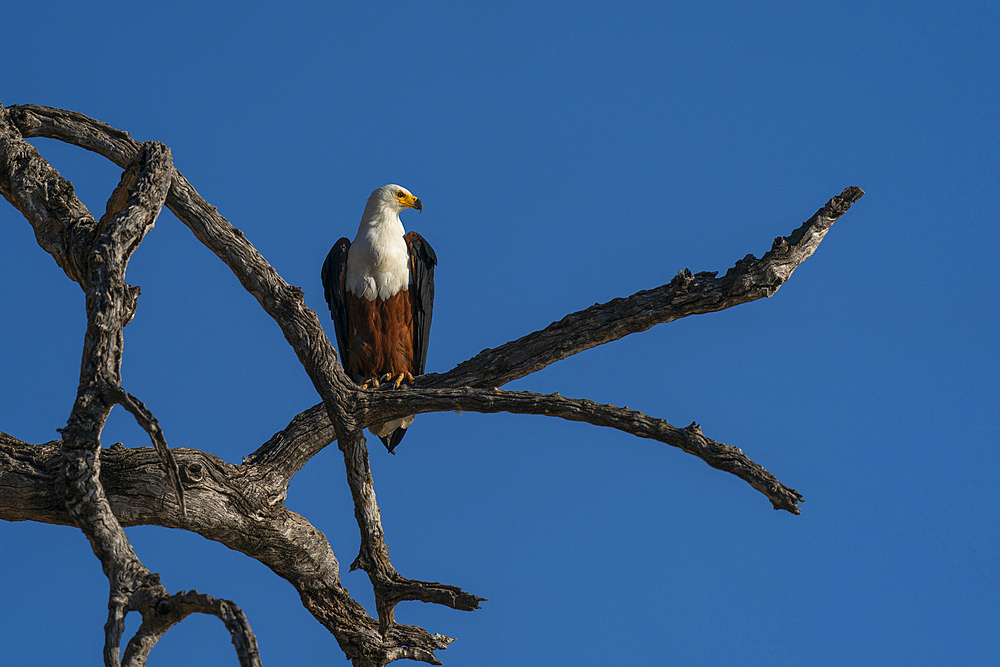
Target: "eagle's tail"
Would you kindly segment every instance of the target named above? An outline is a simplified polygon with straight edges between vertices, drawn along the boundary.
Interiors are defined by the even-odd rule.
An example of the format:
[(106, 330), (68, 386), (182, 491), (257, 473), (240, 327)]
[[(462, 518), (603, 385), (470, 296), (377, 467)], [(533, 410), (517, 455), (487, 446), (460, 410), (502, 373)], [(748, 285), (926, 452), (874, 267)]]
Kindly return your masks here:
[(407, 429), (414, 422), (414, 414), (410, 416), (379, 424), (373, 424), (369, 426), (369, 431), (381, 439), (389, 453), (394, 453), (393, 451), (402, 439)]
[(399, 427), (387, 436), (379, 436), (384, 445), (389, 453), (394, 455), (394, 449), (399, 444), (406, 432), (406, 427)]

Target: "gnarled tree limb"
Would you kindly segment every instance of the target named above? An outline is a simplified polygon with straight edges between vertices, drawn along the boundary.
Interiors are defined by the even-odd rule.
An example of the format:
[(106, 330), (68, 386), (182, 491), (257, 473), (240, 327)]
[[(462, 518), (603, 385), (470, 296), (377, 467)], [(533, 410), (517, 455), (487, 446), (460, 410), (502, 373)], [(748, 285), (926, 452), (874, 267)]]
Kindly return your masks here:
[[(405, 645), (430, 652), (447, 647), (450, 639), (414, 626), (396, 625), (383, 640), (378, 622), (353, 600), (341, 584), (338, 561), (327, 538), (304, 517), (289, 510), (269, 492), (268, 487), (255, 482), (255, 470), (232, 465), (212, 455), (195, 449), (177, 448), (173, 450), (180, 467), (188, 505), (187, 517), (182, 517), (175, 505), (163, 504), (163, 497), (170, 492), (154, 449), (114, 446), (102, 452), (101, 479), (110, 507), (123, 526), (153, 525), (190, 530), (255, 559), (289, 582), (297, 589), (304, 605), (334, 635), (349, 658), (355, 658), (379, 650), (386, 654)], [(0, 518), (12, 521), (31, 520), (60, 525), (73, 525), (72, 518), (52, 492), (59, 474), (59, 442), (29, 444), (0, 431)]]
[[(279, 325), (320, 395), (343, 451), (348, 482), (355, 502), (355, 513), (361, 534), (362, 550), (355, 564), (366, 569), (373, 583), (382, 634), (385, 638), (393, 625), (392, 608), (403, 598), (448, 604), (463, 609), (477, 609), (479, 598), (451, 586), (402, 578), (396, 571), (389, 560), (369, 466), (366, 440), (355, 422), (353, 406), (360, 396), (360, 389), (347, 378), (316, 314), (305, 306), (301, 290), (289, 286), (245, 238), (195, 191), (179, 172), (174, 169), (172, 186), (167, 196), (167, 204), (182, 222), (231, 269), (241, 283)], [(22, 131), (48, 127), (59, 129), (68, 125), (77, 128), (69, 133), (52, 131), (54, 138), (86, 137), (87, 147), (95, 147), (115, 162), (126, 160), (136, 149), (127, 139), (98, 123), (48, 109), (38, 110), (42, 119), (56, 118), (64, 121), (61, 126), (33, 120), (30, 115), (13, 114), (25, 120)], [(102, 132), (107, 140), (93, 142)]]
[[(567, 356), (685, 316), (716, 311), (773, 294), (814, 251), (834, 221), (865, 193), (849, 187), (788, 236), (778, 238), (763, 257), (746, 256), (725, 274), (680, 272), (669, 284), (573, 313), (541, 330), (479, 354), (445, 373), (421, 376), (411, 387), (397, 391), (361, 390), (345, 374), (316, 314), (306, 307), (300, 290), (287, 284), (239, 231), (206, 202), (170, 163), (169, 150), (159, 144), (140, 144), (125, 133), (79, 113), (30, 105), (0, 109), (0, 192), (29, 219), (39, 243), (87, 294), (88, 327), (78, 398), (59, 444), (30, 445), (0, 431), (0, 518), (79, 525), (89, 537), (112, 585), (104, 662), (116, 666), (125, 613), (139, 609), (144, 623), (125, 649), (125, 665), (141, 665), (162, 633), (194, 611), (214, 614), (227, 623), (242, 664), (259, 664), (254, 637), (243, 614), (232, 603), (194, 592), (169, 595), (133, 552), (120, 526), (151, 524), (189, 529), (255, 558), (296, 587), (304, 605), (333, 635), (355, 665), (383, 665), (402, 658), (440, 664), (434, 654), (452, 639), (394, 621), (393, 608), (402, 600), (420, 600), (465, 610), (476, 609), (482, 599), (448, 584), (405, 579), (390, 562), (370, 469), (364, 426), (409, 413), (453, 410), (547, 415), (613, 428), (673, 445), (743, 479), (768, 497), (774, 507), (798, 514), (802, 497), (734, 447), (707, 438), (696, 424), (683, 429), (639, 412), (586, 400), (497, 389)], [(124, 283), (125, 265), (165, 203), (229, 268), (280, 327), (323, 402), (303, 412), (236, 467), (198, 450), (169, 449), (153, 413), (121, 387), (122, 328), (134, 317), (138, 290)], [(361, 549), (352, 566), (366, 570), (375, 592), (378, 619), (372, 619), (341, 585), (338, 561), (327, 539), (303, 517), (283, 507), (288, 483), (313, 455), (335, 439), (342, 452), (361, 537)], [(54, 138), (97, 152), (126, 170), (100, 222), (73, 196), (72, 188), (21, 136)], [(98, 433), (114, 404), (125, 406), (149, 434), (155, 448), (101, 450)], [(162, 502), (170, 486), (178, 504)]]
[[(171, 151), (159, 143), (143, 144), (126, 167), (119, 185), (109, 199), (106, 214), (96, 223), (56, 171), (19, 137), (9, 123), (6, 109), (0, 108), (0, 191), (19, 208), (35, 229), (40, 243), (85, 291), (87, 322), (77, 397), (62, 433), (60, 468), (55, 489), (72, 517), (88, 538), (110, 582), (108, 621), (105, 626), (104, 664), (118, 666), (120, 647), (126, 613), (139, 610), (144, 619), (157, 618), (157, 601), (170, 597), (157, 578), (139, 560), (109, 505), (100, 481), (100, 433), (113, 406), (123, 401), (148, 429), (155, 421), (145, 408), (121, 388), (122, 330), (134, 317), (138, 290), (123, 281), (128, 260), (157, 218), (170, 185)], [(158, 429), (149, 430), (172, 483), (182, 513), (185, 508), (177, 469)], [(256, 652), (255, 638), (247, 625), (238, 649), (244, 657)]]

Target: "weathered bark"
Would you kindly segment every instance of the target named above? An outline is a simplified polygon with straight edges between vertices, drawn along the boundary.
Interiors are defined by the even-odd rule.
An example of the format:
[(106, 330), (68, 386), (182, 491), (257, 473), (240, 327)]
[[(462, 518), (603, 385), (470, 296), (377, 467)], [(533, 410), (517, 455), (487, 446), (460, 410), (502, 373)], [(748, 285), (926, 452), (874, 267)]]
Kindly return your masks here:
[[(113, 446), (102, 451), (100, 477), (110, 508), (123, 526), (154, 525), (189, 530), (256, 559), (295, 586), (305, 607), (335, 636), (348, 657), (359, 658), (383, 644), (378, 625), (341, 585), (338, 559), (325, 536), (300, 515), (283, 506), (284, 495), (274, 495), (274, 486), (265, 482), (267, 471), (252, 463), (235, 466), (202, 451), (176, 447), (173, 451), (180, 468), (188, 510), (185, 518), (175, 505), (164, 505), (163, 498), (171, 492), (154, 449)], [(0, 517), (10, 521), (31, 520), (60, 525), (73, 525), (73, 519), (54, 491), (59, 474), (59, 441), (32, 445), (0, 431)], [(413, 626), (397, 625), (386, 639), (384, 653), (406, 646), (431, 652), (447, 646), (451, 639)]]
[[(85, 291), (87, 322), (77, 397), (62, 433), (59, 468), (52, 493), (61, 499), (73, 521), (84, 531), (110, 582), (109, 613), (105, 628), (104, 664), (119, 665), (120, 646), (126, 613), (137, 610), (143, 617), (143, 644), (150, 648), (162, 633), (148, 631), (169, 616), (164, 611), (175, 600), (138, 558), (110, 506), (100, 480), (100, 434), (113, 405), (122, 404), (149, 433), (183, 515), (184, 507), (178, 470), (155, 419), (140, 401), (122, 389), (120, 371), (123, 349), (122, 330), (135, 314), (138, 289), (123, 282), (128, 260), (158, 216), (170, 184), (170, 150), (158, 143), (143, 144), (127, 165), (120, 183), (109, 199), (105, 215), (97, 223), (76, 198), (67, 182), (27, 144), (20, 140), (6, 120), (7, 111), (0, 107), (0, 163), (4, 167), (0, 190), (30, 221), (41, 244)], [(243, 615), (232, 602), (215, 601), (196, 610), (224, 616), (243, 665), (258, 665), (256, 640)], [(145, 664), (144, 652), (131, 651), (129, 664)]]
[[(397, 624), (392, 610), (401, 600), (423, 600), (461, 610), (475, 610), (484, 599), (447, 584), (407, 579), (397, 572), (389, 559), (363, 432), (367, 425), (409, 414), (452, 410), (546, 415), (608, 427), (675, 446), (737, 476), (768, 497), (773, 507), (797, 514), (802, 497), (736, 448), (707, 438), (696, 424), (681, 429), (639, 412), (579, 399), (497, 389), (567, 356), (688, 315), (711, 312), (772, 295), (814, 251), (834, 221), (865, 193), (848, 187), (790, 235), (778, 239), (760, 260), (749, 254), (725, 274), (682, 272), (666, 285), (570, 314), (544, 329), (479, 354), (446, 373), (421, 376), (412, 387), (399, 390), (362, 390), (346, 376), (316, 314), (305, 306), (300, 289), (288, 285), (237, 229), (206, 202), (173, 166), (166, 146), (136, 142), (127, 134), (78, 113), (38, 106), (0, 107), (0, 192), (30, 221), (39, 243), (85, 292), (88, 322), (78, 396), (59, 442), (30, 445), (0, 431), (0, 518), (80, 526), (91, 542), (111, 585), (104, 664), (118, 665), (125, 614), (138, 610), (144, 621), (126, 646), (122, 665), (142, 665), (159, 637), (192, 612), (211, 613), (223, 620), (243, 665), (259, 665), (255, 639), (246, 618), (234, 603), (195, 592), (170, 595), (135, 554), (121, 526), (153, 524), (191, 530), (258, 560), (297, 588), (303, 604), (332, 634), (355, 665), (383, 665), (401, 658), (439, 664), (435, 654), (452, 640), (417, 627)], [(198, 450), (169, 448), (153, 412), (121, 387), (122, 329), (135, 315), (138, 290), (123, 281), (128, 260), (165, 205), (229, 267), (281, 329), (323, 402), (301, 413), (236, 467)], [(328, 540), (303, 517), (283, 507), (289, 481), (311, 458), (335, 439), (342, 450), (362, 545), (351, 567), (365, 569), (374, 588), (378, 619), (372, 619), (341, 585), (338, 561)], [(124, 169), (122, 181), (110, 198), (107, 213), (98, 222), (75, 197), (72, 187), (23, 138), (52, 137), (99, 153)], [(100, 430), (115, 403), (127, 409), (150, 436), (154, 448), (100, 447)]]

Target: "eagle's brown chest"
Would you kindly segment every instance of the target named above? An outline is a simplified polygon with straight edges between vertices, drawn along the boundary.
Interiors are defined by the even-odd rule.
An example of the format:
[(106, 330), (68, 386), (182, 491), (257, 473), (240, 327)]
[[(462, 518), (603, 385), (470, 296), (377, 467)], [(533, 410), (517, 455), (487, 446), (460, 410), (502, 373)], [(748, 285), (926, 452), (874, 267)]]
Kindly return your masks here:
[(414, 350), (413, 307), (409, 290), (401, 290), (390, 298), (369, 300), (361, 298), (348, 291), (345, 295), (345, 304), (347, 312), (348, 338), (346, 366), (356, 383), (384, 375), (419, 374), (414, 362)]

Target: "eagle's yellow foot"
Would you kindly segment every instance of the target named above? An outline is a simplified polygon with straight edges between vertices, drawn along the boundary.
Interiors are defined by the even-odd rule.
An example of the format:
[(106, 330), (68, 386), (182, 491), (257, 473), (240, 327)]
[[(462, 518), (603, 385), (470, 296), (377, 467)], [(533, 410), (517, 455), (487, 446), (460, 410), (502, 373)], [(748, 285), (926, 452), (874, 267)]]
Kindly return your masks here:
[(409, 372), (399, 374), (392, 379), (395, 389), (398, 389), (404, 380), (411, 384), (414, 380), (414, 376)]
[(380, 383), (377, 377), (374, 376), (367, 380), (366, 380), (362, 386), (362, 389), (368, 389), (372, 387), (374, 388), (378, 388)]

